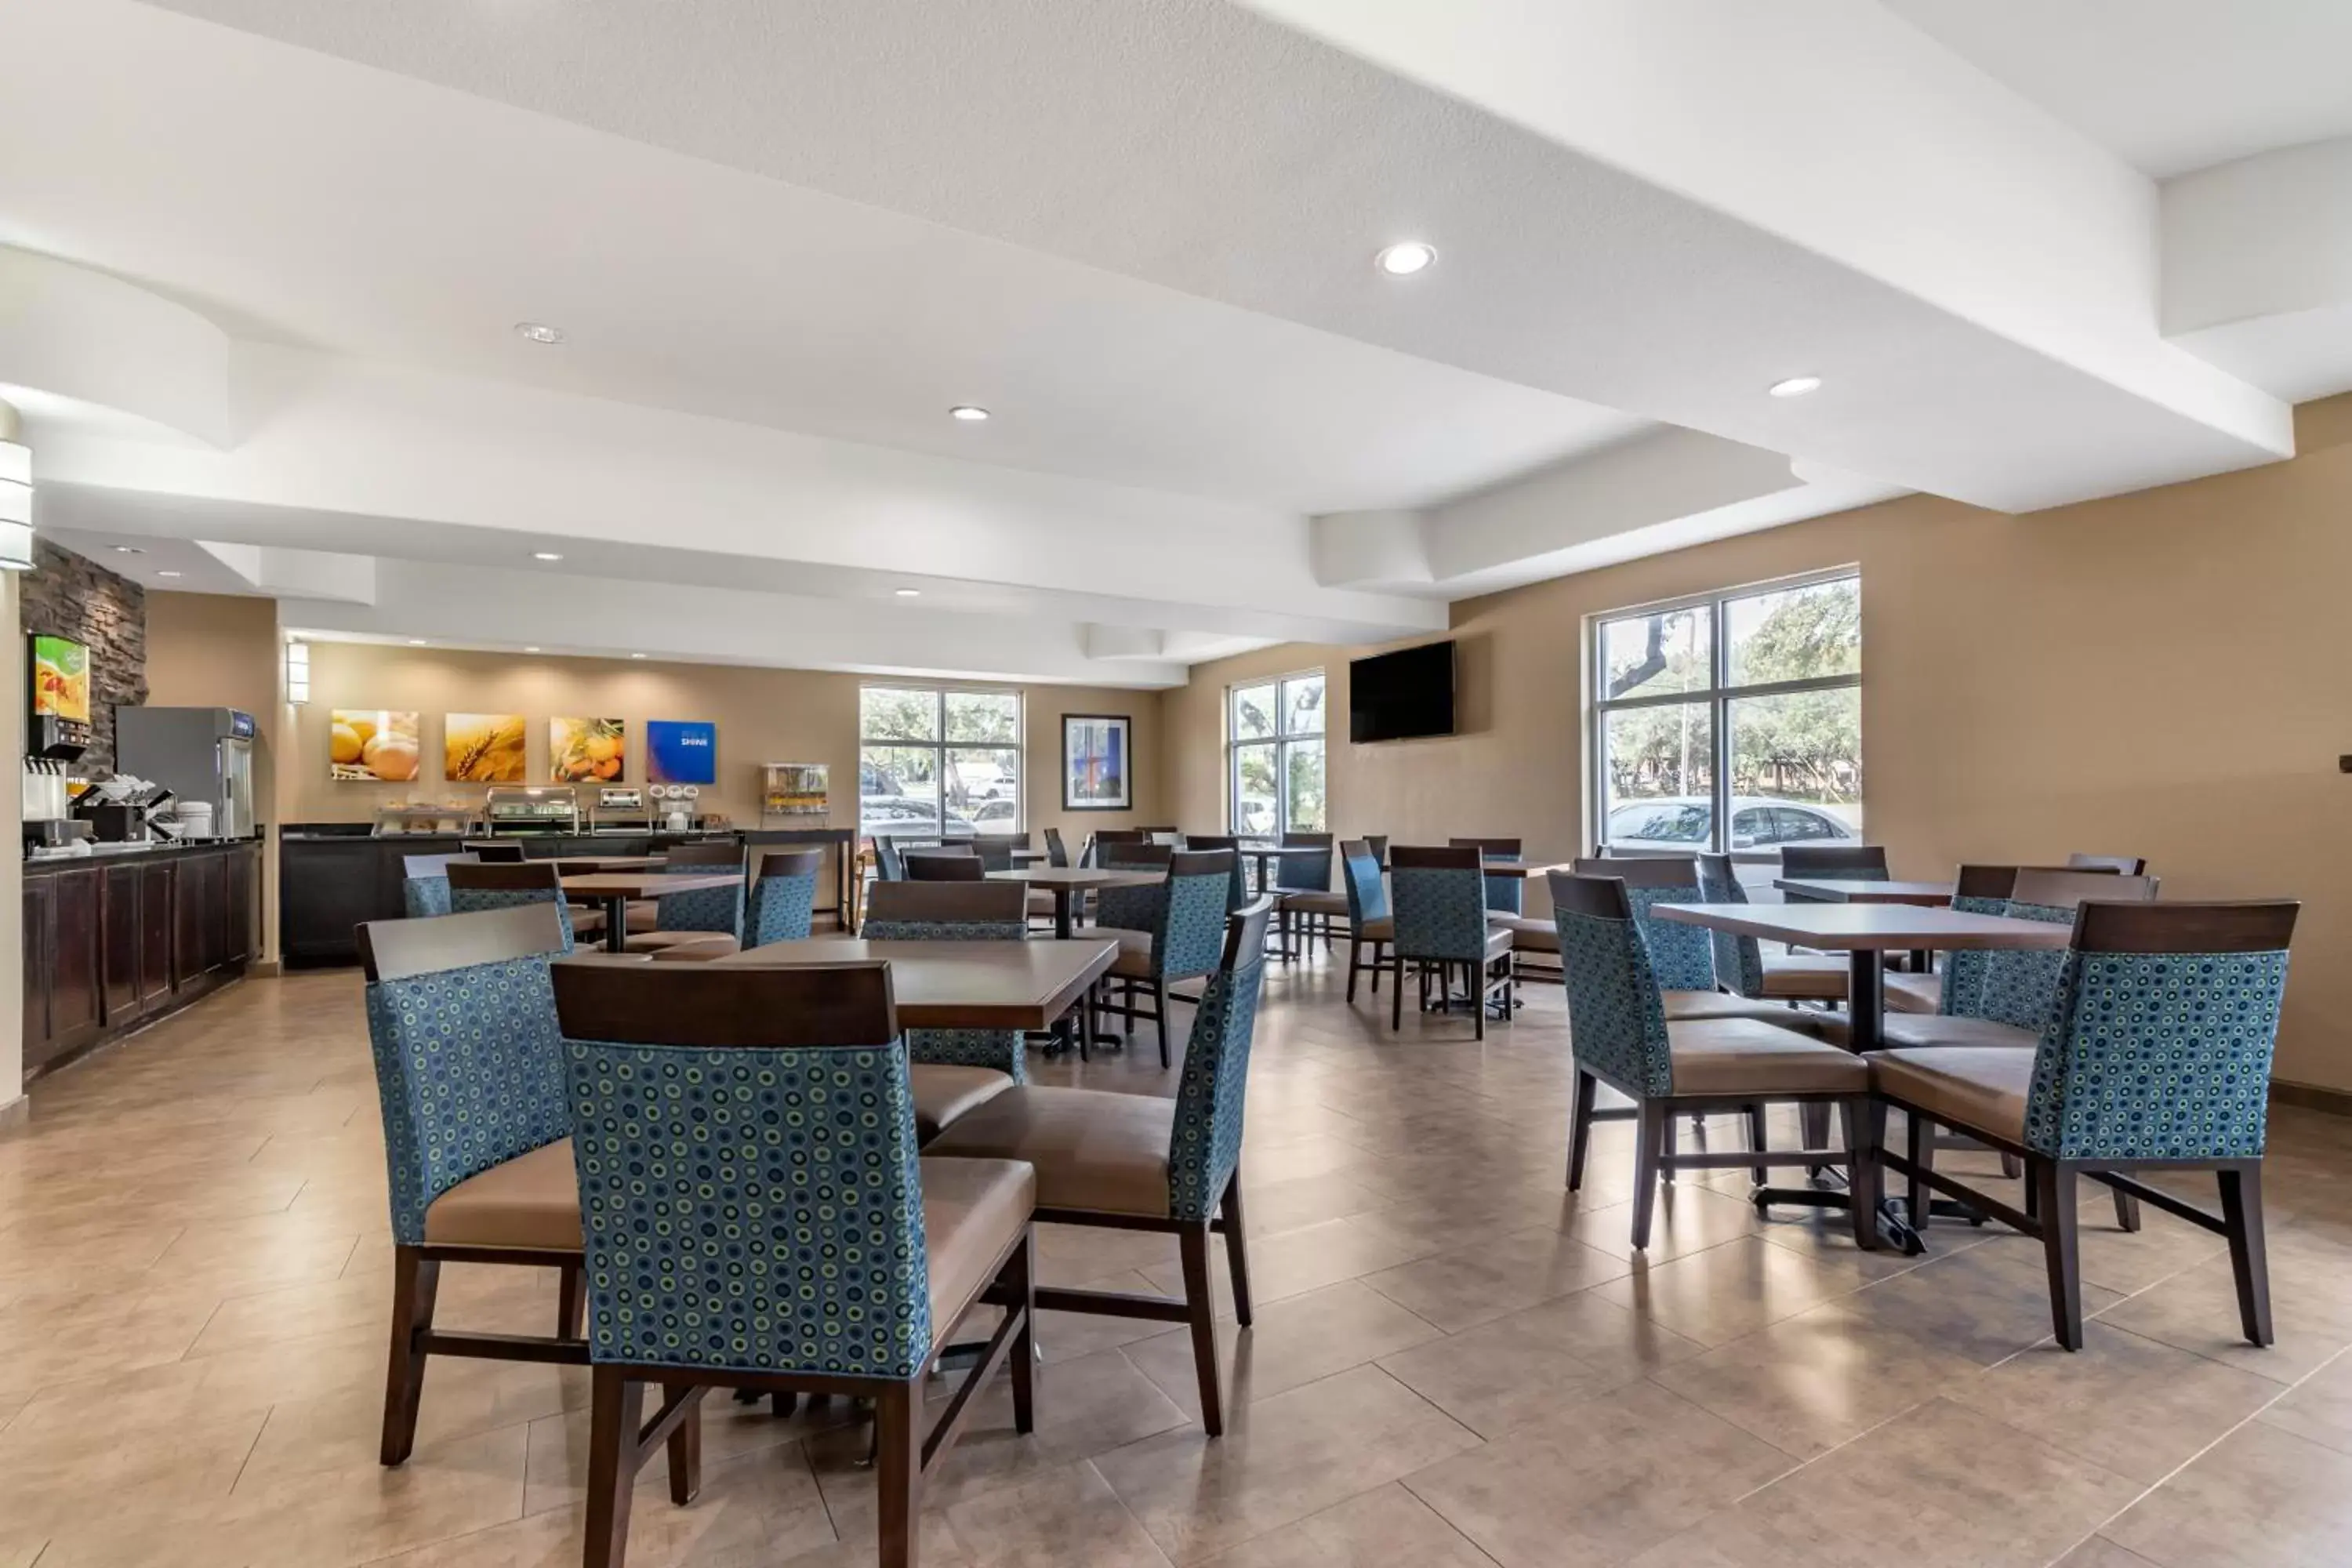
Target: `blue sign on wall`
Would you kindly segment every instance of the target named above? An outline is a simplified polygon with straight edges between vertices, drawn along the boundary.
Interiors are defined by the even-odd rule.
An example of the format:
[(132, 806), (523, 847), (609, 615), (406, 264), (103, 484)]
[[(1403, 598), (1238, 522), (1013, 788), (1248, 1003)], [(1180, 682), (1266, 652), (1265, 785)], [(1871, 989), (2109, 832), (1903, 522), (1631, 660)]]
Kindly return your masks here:
[(709, 784), (716, 784), (716, 723), (651, 721), (647, 724), (647, 774), (652, 783)]

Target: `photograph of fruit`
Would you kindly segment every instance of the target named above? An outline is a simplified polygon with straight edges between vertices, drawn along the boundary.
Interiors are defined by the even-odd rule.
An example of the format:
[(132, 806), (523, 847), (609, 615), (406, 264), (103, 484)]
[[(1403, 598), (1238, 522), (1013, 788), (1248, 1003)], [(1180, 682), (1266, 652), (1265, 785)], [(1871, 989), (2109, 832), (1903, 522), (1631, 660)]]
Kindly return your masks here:
[(332, 710), (331, 713), (331, 778), (340, 781), (408, 783), (417, 779), (420, 761), (419, 715), (414, 711)]
[(616, 782), (625, 776), (625, 725), (622, 720), (571, 717), (556, 717), (550, 720), (550, 776), (552, 783), (564, 784)]
[(44, 634), (31, 637), (34, 681), (33, 711), (37, 716), (54, 716), (67, 721), (87, 723), (90, 718), (90, 674), (88, 647), (68, 638)]
[(451, 713), (445, 718), (445, 775), (449, 781), (490, 784), (522, 784), (526, 778), (526, 737), (524, 715)]

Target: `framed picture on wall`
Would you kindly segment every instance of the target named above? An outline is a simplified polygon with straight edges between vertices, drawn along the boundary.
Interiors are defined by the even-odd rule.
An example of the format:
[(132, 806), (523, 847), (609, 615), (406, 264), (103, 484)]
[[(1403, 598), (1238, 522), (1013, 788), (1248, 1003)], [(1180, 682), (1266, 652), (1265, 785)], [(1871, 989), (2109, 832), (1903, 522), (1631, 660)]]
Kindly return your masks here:
[(1132, 810), (1131, 780), (1132, 755), (1131, 719), (1128, 716), (1066, 714), (1063, 715), (1062, 805), (1064, 810)]
[(526, 778), (526, 719), (520, 714), (449, 713), (445, 717), (445, 775), (449, 781), (504, 784), (522, 784)]
[(365, 710), (335, 709), (331, 710), (331, 778), (339, 781), (408, 783), (419, 778), (420, 749), (420, 716), (415, 710)]
[(646, 727), (647, 778), (650, 783), (708, 785), (716, 784), (716, 723), (661, 721), (649, 721)]

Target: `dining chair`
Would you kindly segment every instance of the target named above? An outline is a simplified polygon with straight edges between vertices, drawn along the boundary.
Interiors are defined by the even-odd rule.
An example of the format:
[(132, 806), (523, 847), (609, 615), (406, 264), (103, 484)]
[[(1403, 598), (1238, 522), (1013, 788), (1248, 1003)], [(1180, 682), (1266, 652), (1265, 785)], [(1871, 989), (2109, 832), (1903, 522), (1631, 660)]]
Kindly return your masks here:
[(2144, 858), (2123, 856), (2108, 856), (2076, 852), (2069, 854), (2064, 868), (2071, 870), (2111, 871), (2126, 876), (2140, 876), (2146, 873), (2147, 862)]
[[(2261, 1193), (2270, 1073), (2297, 903), (2281, 900), (2225, 903), (2102, 901), (2083, 904), (2061, 964), (2057, 994), (2032, 1052), (2000, 1047), (1895, 1048), (1873, 1054), (1874, 1136), (1883, 1141), (1885, 1108), (1904, 1110), (1909, 1128), (1906, 1154), (1883, 1153), (1885, 1167), (1906, 1176), (1915, 1226), (1930, 1223), (1927, 1192), (1939, 1192), (2043, 1242), (2055, 1339), (2068, 1352), (2082, 1347), (2077, 1181), (2087, 1176), (2137, 1204), (2144, 1203), (2228, 1238), (2243, 1337), (2257, 1347), (2273, 1343)], [(2023, 1161), (2028, 1185), (2022, 1211), (1934, 1170), (1930, 1131), (1940, 1123)], [(2221, 1212), (2214, 1214), (2139, 1179), (2146, 1172), (2215, 1172)]]
[(987, 871), (985, 864), (977, 854), (965, 849), (942, 847), (937, 848), (908, 851), (904, 857), (908, 881), (983, 881)]
[[(879, 1562), (887, 1568), (913, 1568), (923, 1487), (971, 1416), (972, 1395), (1009, 1366), (1014, 1431), (1034, 1429), (1034, 1209), (1038, 1184), (1029, 1165), (1003, 1160), (919, 1158), (914, 1101), (886, 963), (783, 967), (567, 965), (555, 978), (589, 1280), (590, 1450), (584, 1560), (589, 1568), (622, 1568), (636, 1475), (656, 1447), (668, 1447), (672, 1500), (686, 1503), (698, 1486), (700, 1401), (709, 1387), (869, 1398), (875, 1407)], [(1002, 1312), (972, 1366), (933, 1421), (926, 1409), (926, 1382), (954, 1327), (984, 1303)], [(646, 1420), (646, 1391), (656, 1386), (661, 1403)]]
[(1648, 952), (1665, 1015), (1670, 1022), (1701, 1018), (1749, 1017), (1811, 1035), (1813, 1016), (1785, 999), (1749, 996), (1721, 988), (1719, 932), (1661, 918), (1655, 912), (1660, 905), (1715, 901), (1703, 875), (1697, 855), (1661, 855), (1638, 858), (1580, 858), (1572, 863), (1574, 874), (1614, 878), (1624, 883), (1632, 917)]
[(1234, 852), (1234, 869), (1227, 895), (1229, 911), (1239, 909), (1250, 901), (1245, 868), (1240, 851), (1242, 840), (1235, 836), (1188, 835), (1185, 847), (1190, 850), (1207, 851), (1221, 850)]
[(730, 885), (667, 895), (657, 900), (654, 930), (629, 931), (625, 938), (625, 951), (647, 952), (657, 961), (703, 961), (738, 952), (742, 945), (748, 889), (744, 879), (747, 850), (742, 843), (731, 841), (708, 841), (676, 845), (667, 851), (661, 872), (665, 875), (707, 875), (733, 872), (735, 879)]
[[(1570, 1192), (1581, 1189), (1593, 1121), (1629, 1119), (1637, 1121), (1632, 1246), (1643, 1250), (1649, 1244), (1655, 1195), (1661, 1178), (1677, 1170), (1748, 1167), (1759, 1173), (1777, 1166), (1847, 1167), (1854, 1245), (1866, 1251), (1876, 1248), (1876, 1168), (1868, 1139), (1869, 1069), (1864, 1059), (1779, 1025), (1748, 1017), (1670, 1020), (1664, 1011), (1649, 946), (1640, 932), (1625, 881), (1620, 877), (1551, 871), (1547, 876), (1559, 936), (1575, 1079), (1567, 1183)], [(1845, 1109), (1846, 1147), (1771, 1151), (1768, 1145), (1763, 1107), (1783, 1103)], [(1748, 1121), (1751, 1148), (1744, 1152), (1676, 1152), (1671, 1136), (1674, 1116), (1739, 1111)], [(1597, 1105), (1601, 1084), (1633, 1100), (1633, 1107), (1604, 1110)]]
[(1283, 948), (1286, 954), (1296, 949), (1303, 957), (1303, 944), (1319, 935), (1327, 949), (1332, 944), (1332, 922), (1347, 914), (1344, 894), (1331, 889), (1335, 835), (1324, 832), (1284, 832), (1279, 847), (1319, 852), (1281, 856), (1276, 859), (1274, 887), (1277, 901), (1277, 918), (1284, 930)]
[(1060, 830), (1055, 827), (1047, 827), (1043, 832), (1049, 866), (1057, 868), (1068, 868), (1071, 863), (1066, 847)]
[[(1173, 983), (1213, 973), (1234, 856), (1229, 851), (1173, 851), (1156, 844), (1111, 846), (1112, 865), (1139, 865), (1146, 850), (1166, 857), (1167, 875), (1159, 883), (1135, 888), (1103, 888), (1097, 892), (1097, 923), (1074, 931), (1077, 937), (1114, 940), (1120, 952), (1102, 984), (1106, 991), (1117, 986), (1120, 1001), (1098, 1000), (1096, 1007), (1125, 1017), (1130, 1038), (1135, 1022), (1148, 1017), (1156, 1025), (1162, 1068), (1171, 1066), (1169, 1011), (1171, 1000), (1192, 1000), (1169, 989)], [(1152, 995), (1152, 1011), (1143, 1012), (1137, 998), (1147, 988)]]
[(805, 940), (813, 935), (814, 902), (823, 866), (823, 851), (817, 847), (764, 851), (758, 863), (758, 877), (750, 889), (745, 925), (746, 945), (754, 947), (778, 942)]
[(485, 842), (473, 847), (471, 853), (475, 858), (485, 863), (506, 864), (522, 863), (527, 858), (524, 845), (513, 842)]
[(1440, 984), (1440, 1010), (1451, 1011), (1453, 974), (1463, 970), (1474, 1017), (1474, 1038), (1484, 1040), (1488, 998), (1500, 993), (1507, 1017), (1512, 1000), (1511, 931), (1489, 923), (1481, 849), (1474, 846), (1433, 847), (1395, 846), (1391, 850), (1392, 948), (1398, 971), (1391, 998), (1392, 1031), (1402, 1029), (1402, 982), (1406, 963), (1415, 966), (1423, 1011), (1428, 1011), (1430, 982), (1433, 973)]
[[(1349, 968), (1346, 998), (1351, 1005), (1355, 998), (1358, 974), (1368, 968), (1371, 975), (1371, 992), (1376, 997), (1381, 973), (1389, 962), (1386, 952), (1393, 939), (1393, 926), (1381, 858), (1368, 840), (1349, 840), (1339, 846), (1349, 929)], [(1362, 954), (1369, 944), (1371, 958), (1367, 964)]]
[(1262, 896), (1242, 910), (1217, 918), (1218, 945), (1186, 1045), (1174, 1098), (1052, 1086), (1024, 1086), (1000, 1095), (945, 1131), (928, 1152), (926, 1165), (964, 1156), (1025, 1163), (1036, 1172), (1038, 1221), (1176, 1234), (1184, 1288), (1181, 1300), (1056, 1288), (1037, 1290), (1036, 1308), (1189, 1325), (1204, 1431), (1221, 1436), (1224, 1419), (1209, 1256), (1213, 1235), (1224, 1237), (1236, 1321), (1246, 1329), (1253, 1321), (1240, 1169), (1250, 1056), (1263, 979), (1271, 899)]
[[(1827, 1004), (1844, 1000), (1851, 964), (1842, 956), (1789, 953), (1766, 956), (1757, 938), (1731, 933), (1713, 933), (1717, 977), (1739, 996), (1793, 1005), (1810, 1001)], [(1706, 902), (1743, 903), (1750, 901), (1727, 853), (1696, 855), (1701, 899)], [(1647, 857), (1612, 856), (1606, 861), (1612, 870), (1641, 864)]]
[[(585, 1363), (589, 1355), (580, 1330), (583, 1281), (580, 1221), (549, 962), (572, 951), (560, 900), (543, 899), (433, 918), (369, 922), (358, 928), (367, 1022), (383, 1129), (393, 1242), (393, 1310), (379, 1458), (385, 1467), (402, 1465), (413, 1451), (427, 1361), (435, 1356)], [(437, 1281), (444, 1262), (556, 1269), (560, 1287), (552, 1336), (454, 1331), (436, 1326)]]
[(1791, 845), (1780, 847), (1782, 878), (1851, 880), (1889, 880), (1890, 875), (1885, 847), (1873, 845)]
[[(1016, 1029), (908, 1029), (905, 1040), (913, 1075), (918, 1135), (923, 1142), (999, 1093), (1026, 1080), (1024, 1038)], [(877, 888), (861, 935), (866, 941), (1023, 941), (1028, 936), (1024, 889), (1017, 883), (916, 880)]]
[(1013, 870), (1015, 865), (1012, 853), (1016, 847), (1026, 847), (1026, 835), (1018, 836), (988, 834), (978, 837), (969, 841), (971, 851), (981, 862), (984, 872)]
[(568, 954), (573, 949), (574, 929), (572, 912), (562, 893), (557, 867), (551, 862), (504, 862), (478, 860), (471, 862), (450, 862), (445, 868), (451, 913), (473, 913), (544, 903), (556, 907), (562, 935), (562, 951)]
[[(1499, 876), (1485, 879), (1485, 905), (1491, 911), (1507, 914), (1524, 913), (1524, 879)], [(1448, 838), (1449, 846), (1456, 847), (1475, 847), (1486, 857), (1507, 861), (1518, 861), (1523, 856), (1523, 841), (1516, 837), (1457, 837)]]
[(870, 840), (874, 847), (877, 881), (893, 881), (905, 879), (903, 852), (893, 835), (875, 834)]
[(1363, 840), (1385, 871), (1387, 854), (1390, 843), (1390, 835), (1365, 835)]
[(478, 863), (478, 857), (465, 853), (404, 856), (404, 909), (409, 918), (422, 918), (452, 913), (446, 868), (454, 861)]

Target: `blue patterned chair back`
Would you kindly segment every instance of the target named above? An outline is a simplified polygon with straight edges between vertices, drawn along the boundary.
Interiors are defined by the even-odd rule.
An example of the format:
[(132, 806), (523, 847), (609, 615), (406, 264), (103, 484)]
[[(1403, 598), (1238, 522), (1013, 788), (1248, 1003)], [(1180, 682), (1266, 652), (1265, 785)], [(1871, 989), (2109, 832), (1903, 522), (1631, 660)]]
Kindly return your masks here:
[(1577, 860), (1576, 874), (1613, 877), (1622, 881), (1636, 928), (1647, 947), (1656, 984), (1664, 990), (1713, 992), (1716, 988), (1715, 948), (1707, 929), (1659, 919), (1654, 911), (1661, 904), (1699, 902), (1704, 897), (1696, 858), (1662, 856)]
[(756, 969), (705, 965), (563, 965), (556, 979), (583, 1232), (591, 1361), (789, 1373), (910, 1378), (929, 1362), (932, 1336), (913, 1097), (883, 963)]
[(750, 889), (743, 945), (757, 946), (779, 942), (805, 940), (813, 934), (814, 902), (824, 858), (821, 849), (771, 851), (761, 858), (759, 878)]
[(1201, 851), (1222, 850), (1233, 852), (1234, 861), (1227, 891), (1228, 911), (1237, 911), (1250, 901), (1244, 863), (1240, 854), (1241, 841), (1236, 836), (1187, 835), (1187, 849)]
[(887, 881), (901, 880), (906, 878), (902, 855), (894, 837), (885, 834), (877, 834), (871, 838), (875, 847), (877, 879)]
[(1235, 1170), (1243, 1139), (1247, 1076), (1265, 961), (1265, 930), (1273, 901), (1263, 897), (1225, 920), (1213, 973), (1204, 986), (1181, 1062), (1170, 1158), (1171, 1218), (1189, 1222), (1212, 1217)]
[(558, 913), (562, 933), (562, 951), (567, 954), (572, 950), (573, 933), (569, 905), (562, 897), (557, 866), (549, 861), (531, 862), (451, 864), (446, 870), (450, 913), (477, 913), (542, 903), (553, 904)]
[(1330, 890), (1335, 836), (1328, 833), (1292, 832), (1282, 835), (1282, 847), (1320, 850), (1318, 854), (1286, 855), (1278, 858), (1276, 885), (1282, 891), (1326, 892)]
[[(2063, 949), (1989, 951), (1980, 968), (1972, 1016), (2039, 1034), (2050, 1017), (2065, 957)], [(1999, 912), (2010, 918), (2070, 926), (2074, 922), (2078, 904), (2087, 898), (2142, 900), (2154, 898), (2157, 885), (2149, 879), (2021, 868), (2016, 874), (2011, 895)]]
[[(1939, 1012), (1947, 1016), (1982, 1016), (1985, 973), (1991, 950), (1955, 950), (1942, 954)], [(1957, 911), (1990, 915), (2005, 915), (2018, 867), (1963, 865), (1958, 869), (1951, 908)]]
[[(1759, 940), (1725, 931), (1709, 931), (1714, 968), (1717, 982), (1744, 997), (1759, 998), (1763, 995), (1764, 966)], [(1749, 901), (1744, 886), (1738, 879), (1734, 862), (1728, 854), (1703, 854), (1696, 858), (1701, 900), (1707, 902), (1745, 904)]]
[(1348, 897), (1351, 927), (1359, 931), (1370, 921), (1389, 917), (1390, 906), (1379, 853), (1374, 850), (1369, 840), (1347, 841), (1340, 846), (1341, 868)]
[(1068, 868), (1070, 865), (1069, 854), (1059, 828), (1049, 827), (1043, 830), (1049, 867), (1059, 868)]
[[(1167, 891), (1164, 882), (1133, 887), (1099, 889), (1095, 894), (1097, 924), (1136, 931), (1155, 931), (1161, 917)], [(1129, 839), (1108, 839), (1097, 842), (1098, 867), (1104, 869), (1167, 870), (1174, 852), (1167, 847)]]
[[(1027, 940), (1026, 888), (1013, 882), (907, 882), (875, 889), (861, 935), (868, 941), (1019, 941)], [(1015, 1083), (1025, 1082), (1025, 1050), (1018, 1029), (908, 1029), (905, 1039), (911, 1062), (983, 1067), (1007, 1073)]]
[(745, 850), (737, 844), (692, 844), (674, 847), (668, 853), (662, 871), (668, 875), (706, 875), (732, 873), (734, 879), (730, 886), (701, 889), (662, 897), (657, 902), (656, 930), (667, 931), (719, 932), (742, 942), (747, 892), (744, 878)]
[(2027, 1104), (2024, 1142), (2037, 1152), (2061, 1159), (2216, 1160), (2258, 1158), (2264, 1152), (2270, 1071), (2297, 904), (2279, 903), (2087, 903), (2081, 909), (2049, 1020), (2039, 1045)]
[(1617, 878), (1555, 872), (1548, 873), (1568, 1005), (1572, 1055), (1580, 1067), (1622, 1091), (1643, 1096), (1667, 1095), (1673, 1091), (1672, 1059), (1665, 1018), (1648, 949), (1634, 921), (1624, 884)]
[(1433, 847), (1397, 846), (1391, 849), (1392, 950), (1402, 959), (1474, 963), (1485, 960), (1487, 906), (1479, 849), (1472, 847)]
[(1155, 928), (1151, 961), (1154, 974), (1163, 982), (1214, 973), (1223, 952), (1227, 926), (1228, 897), (1237, 857), (1231, 851), (1174, 851), (1166, 882), (1160, 925)]
[(427, 918), (453, 913), (450, 889), (445, 871), (431, 874), (408, 876), (404, 881), (404, 902), (405, 914), (410, 918)]
[(569, 1126), (549, 962), (569, 950), (568, 933), (550, 900), (533, 904), (408, 921), (372, 922), (360, 928), (360, 947), (367, 979), (365, 1008), (382, 1110), (394, 1239), (403, 1246), (422, 1243), (425, 1209), (458, 1183), (566, 1136)]
[[(1492, 911), (1514, 914), (1522, 913), (1524, 906), (1524, 879), (1500, 876), (1485, 879), (1485, 906)], [(1454, 847), (1475, 847), (1486, 857), (1493, 859), (1516, 862), (1522, 858), (1523, 844), (1519, 838), (1486, 838), (1453, 837), (1447, 842)]]
[(1003, 835), (982, 835), (971, 841), (971, 848), (982, 864), (984, 872), (1004, 871), (1014, 869), (1013, 852), (1016, 847), (1026, 848), (1025, 835), (1017, 841), (1013, 837)]

